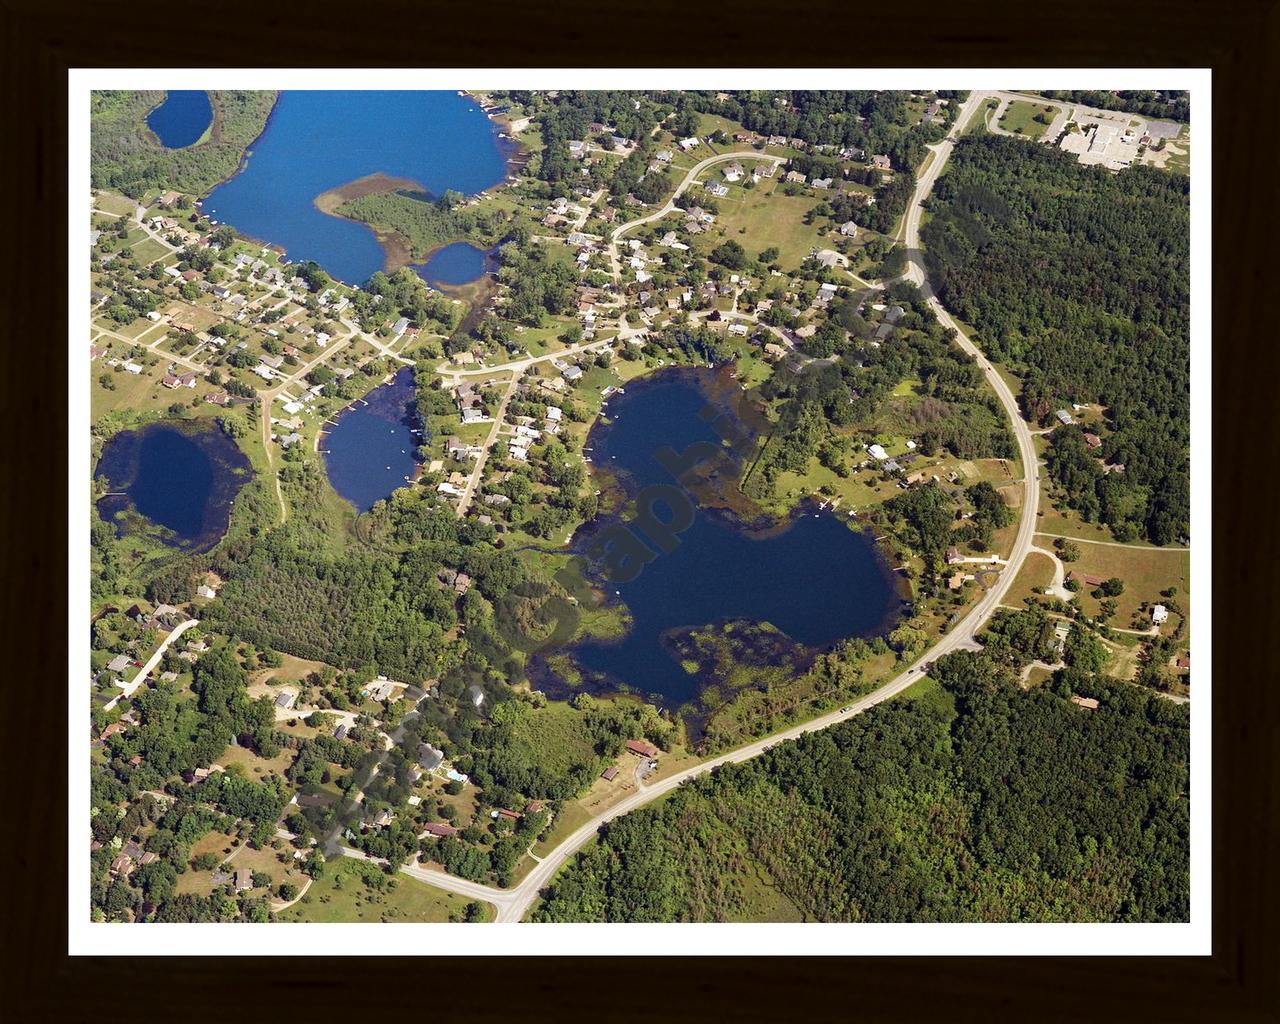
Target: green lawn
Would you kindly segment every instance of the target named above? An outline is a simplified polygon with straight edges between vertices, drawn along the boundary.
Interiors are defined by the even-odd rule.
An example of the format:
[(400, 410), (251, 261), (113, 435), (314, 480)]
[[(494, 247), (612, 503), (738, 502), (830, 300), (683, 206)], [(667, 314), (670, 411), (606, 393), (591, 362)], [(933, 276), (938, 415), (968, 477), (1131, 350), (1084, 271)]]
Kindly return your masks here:
[(141, 264), (149, 264), (169, 254), (170, 250), (159, 242), (149, 237), (145, 237), (130, 245), (134, 256)]
[(812, 195), (786, 196), (779, 190), (776, 179), (766, 179), (754, 190), (735, 189), (725, 198), (718, 200), (720, 212), (710, 231), (698, 236), (698, 251), (709, 251), (726, 239), (737, 240), (752, 256), (773, 246), (779, 250), (779, 261), (784, 268), (797, 268), (813, 247), (831, 247), (823, 239), (820, 223), (806, 224), (803, 217), (820, 201)]
[[(1149, 547), (1114, 546), (1101, 544), (1078, 543), (1080, 558), (1066, 566), (1068, 571), (1074, 570), (1096, 576), (1121, 578), (1125, 585), (1124, 592), (1116, 598), (1117, 612), (1111, 624), (1128, 629), (1142, 602), (1159, 603), (1164, 601), (1159, 592), (1167, 588), (1176, 587), (1175, 599), (1185, 612), (1190, 612), (1190, 552)], [(1088, 593), (1093, 588), (1082, 588), (1075, 600), (1089, 614), (1096, 614), (1099, 602)], [(1149, 616), (1144, 616), (1140, 625), (1144, 629), (1150, 625)], [(1047, 539), (1038, 539), (1036, 543), (1047, 543)]]
[[(1012, 101), (998, 122), (998, 126), (1006, 131), (1016, 133), (1031, 139), (1038, 139), (1043, 135), (1057, 110), (1055, 106), (1024, 101)], [(1047, 122), (1041, 123), (1033, 119), (1042, 113)]]
[(1036, 596), (1033, 592), (1033, 587), (1047, 587), (1052, 581), (1054, 573), (1054, 566), (1051, 558), (1038, 552), (1029, 552), (1016, 578), (1004, 598), (1003, 603), (1016, 608), (1023, 607), (1024, 598)]
[[(469, 900), (401, 874), (388, 878), (377, 866), (345, 857), (341, 862), (330, 864), (323, 879), (313, 883), (301, 900), (279, 914), (279, 920), (286, 922), (339, 923), (412, 922), (447, 922), (452, 914), (461, 914)], [(365, 878), (383, 882), (381, 890), (370, 885)], [(487, 918), (492, 916), (492, 908), (485, 904)]]

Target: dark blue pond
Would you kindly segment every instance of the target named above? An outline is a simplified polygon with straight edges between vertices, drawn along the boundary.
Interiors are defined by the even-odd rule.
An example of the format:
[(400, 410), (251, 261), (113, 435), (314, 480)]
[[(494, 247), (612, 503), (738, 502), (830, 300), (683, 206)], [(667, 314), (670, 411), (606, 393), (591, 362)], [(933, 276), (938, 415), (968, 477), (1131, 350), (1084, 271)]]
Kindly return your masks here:
[(415, 453), (420, 439), (413, 431), (415, 425), (414, 408), (415, 389), (413, 368), (405, 367), (398, 372), (390, 383), (380, 386), (342, 412), (321, 442), (327, 471), (334, 489), (362, 514), (412, 478), (418, 466)]
[[(679, 706), (696, 695), (701, 686), (664, 647), (661, 637), (671, 629), (703, 626), (730, 619), (769, 623), (805, 647), (825, 647), (843, 638), (888, 632), (901, 607), (894, 575), (869, 534), (855, 531), (834, 514), (807, 508), (779, 528), (754, 532), (724, 513), (697, 509), (693, 524), (679, 536), (679, 546), (649, 563), (634, 581), (608, 585), (630, 609), (634, 625), (621, 641), (579, 643), (571, 651), (582, 667)], [(594, 429), (588, 445), (597, 466), (622, 471), (624, 487), (632, 494), (650, 484), (671, 484), (671, 476), (653, 457), (658, 448), (669, 446), (678, 452), (698, 441), (720, 442), (699, 412), (708, 407), (707, 394), (699, 383), (706, 371), (672, 370), (627, 386), (625, 395), (611, 397), (608, 412), (616, 421)]]
[(211, 124), (213, 117), (212, 106), (207, 92), (202, 90), (174, 90), (168, 92), (164, 101), (147, 115), (147, 125), (156, 135), (164, 146), (171, 149), (184, 148), (197, 142)]
[(384, 265), (384, 253), (367, 226), (322, 213), (313, 202), (320, 194), (375, 172), (412, 180), (433, 196), (450, 189), (472, 195), (503, 180), (507, 162), (491, 122), (471, 99), (440, 91), (312, 91), (281, 93), (263, 135), (253, 145), (242, 171), (209, 194), (202, 207), (207, 215), (252, 237), (283, 246), (292, 261), (314, 260), (333, 276), (348, 283), (362, 283)]
[(159, 536), (172, 546), (198, 551), (212, 547), (225, 533), (234, 497), (251, 476), (249, 459), (216, 424), (206, 420), (198, 423), (163, 422), (116, 434), (106, 443), (95, 476), (105, 480), (111, 493), (99, 500), (98, 509), (104, 519), (115, 521), (120, 536), (137, 526), (137, 515), (162, 528)]
[(486, 251), (464, 242), (458, 242), (443, 247), (435, 252), (426, 263), (412, 266), (414, 270), (431, 285), (455, 286), (469, 283), (484, 275), (489, 269), (490, 257)]

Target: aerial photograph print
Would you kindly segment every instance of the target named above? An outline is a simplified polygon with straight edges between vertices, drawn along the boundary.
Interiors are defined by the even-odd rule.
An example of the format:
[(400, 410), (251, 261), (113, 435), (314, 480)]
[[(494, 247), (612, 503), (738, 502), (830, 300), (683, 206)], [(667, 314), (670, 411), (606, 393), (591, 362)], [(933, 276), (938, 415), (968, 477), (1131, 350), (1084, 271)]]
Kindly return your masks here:
[[(72, 662), (71, 921), (121, 951), (148, 924), (220, 924), (227, 951), (279, 925), (521, 923), (803, 924), (1068, 924), (1191, 926), (1193, 820), (1208, 792), (1192, 785), (1192, 88), (1037, 89), (1034, 73), (979, 89), (913, 88), (943, 75), (760, 76), (771, 88), (609, 88), (601, 87), (496, 89), (460, 70), (442, 87), (397, 90), (280, 75), (280, 90), (86, 88), (81, 167), (71, 166), (72, 260), (72, 349), (75, 451), (71, 539), (90, 622)], [(1207, 616), (1207, 578), (1196, 561), (1198, 616)], [(208, 73), (199, 83), (241, 85), (233, 72)]]

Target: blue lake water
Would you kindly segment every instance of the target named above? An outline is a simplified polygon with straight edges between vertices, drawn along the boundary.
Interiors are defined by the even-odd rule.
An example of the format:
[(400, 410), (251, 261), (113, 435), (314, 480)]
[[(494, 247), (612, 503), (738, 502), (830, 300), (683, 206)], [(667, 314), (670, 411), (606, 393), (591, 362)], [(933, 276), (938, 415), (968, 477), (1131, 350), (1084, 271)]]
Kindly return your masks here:
[(175, 149), (189, 146), (196, 142), (210, 126), (213, 118), (212, 106), (207, 92), (202, 90), (171, 90), (166, 95), (165, 100), (147, 115), (147, 124), (165, 147)]
[(362, 514), (412, 478), (418, 466), (416, 455), (419, 437), (413, 433), (415, 388), (413, 368), (405, 367), (398, 372), (390, 383), (380, 386), (342, 412), (322, 440), (326, 469), (334, 489)]
[(189, 550), (208, 550), (225, 534), (234, 497), (251, 476), (250, 461), (217, 425), (207, 420), (199, 422), (162, 422), (115, 434), (106, 444), (94, 475), (105, 480), (113, 493), (99, 500), (98, 509), (105, 520), (115, 519), (118, 534), (123, 536), (134, 524), (133, 512), (162, 528), (162, 539), (171, 545)]
[(424, 264), (413, 265), (413, 269), (431, 285), (455, 286), (469, 283), (484, 275), (489, 270), (490, 256), (486, 251), (464, 242), (457, 242), (438, 249)]
[(358, 285), (384, 266), (384, 252), (367, 226), (322, 213), (312, 202), (322, 193), (376, 172), (412, 180), (433, 196), (450, 189), (472, 195), (503, 180), (507, 163), (492, 123), (471, 99), (443, 91), (311, 91), (281, 93), (263, 135), (253, 144), (242, 171), (209, 193), (202, 207), (205, 214), (252, 237), (284, 247), (291, 261), (314, 260), (335, 278)]
[[(838, 516), (808, 507), (779, 528), (755, 532), (725, 513), (697, 508), (693, 524), (679, 536), (679, 546), (649, 563), (634, 581), (607, 584), (628, 607), (633, 619), (631, 630), (619, 641), (577, 643), (570, 651), (581, 667), (678, 706), (696, 696), (701, 682), (684, 670), (661, 642), (665, 632), (683, 627), (700, 627), (724, 620), (767, 621), (804, 647), (825, 647), (843, 638), (887, 633), (902, 607), (893, 572), (869, 534), (853, 530)], [(595, 465), (621, 472), (624, 486), (631, 495), (649, 484), (671, 484), (671, 475), (652, 457), (659, 448), (670, 445), (677, 453), (699, 440), (719, 444), (719, 437), (699, 414), (709, 403), (698, 376), (710, 372), (685, 369), (661, 372), (651, 379), (627, 384), (626, 394), (611, 397), (608, 412), (615, 422), (594, 429), (588, 442)]]

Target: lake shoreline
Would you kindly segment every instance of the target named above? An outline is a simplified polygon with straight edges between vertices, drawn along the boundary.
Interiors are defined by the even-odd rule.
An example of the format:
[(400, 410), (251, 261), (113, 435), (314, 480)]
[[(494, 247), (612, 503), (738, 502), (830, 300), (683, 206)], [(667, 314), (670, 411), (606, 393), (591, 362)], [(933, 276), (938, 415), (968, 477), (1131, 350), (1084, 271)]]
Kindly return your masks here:
[[(584, 580), (602, 599), (596, 607), (624, 612), (630, 623), (620, 634), (600, 635), (585, 631), (554, 651), (540, 652), (531, 660), (530, 676), (552, 699), (567, 699), (579, 690), (600, 696), (630, 691), (680, 711), (695, 728), (705, 693), (715, 682), (698, 678), (677, 685), (670, 666), (658, 666), (643, 651), (650, 647), (676, 662), (674, 639), (736, 623), (778, 633), (777, 648), (800, 671), (845, 638), (887, 635), (902, 615), (911, 593), (871, 529), (824, 508), (814, 496), (804, 497), (783, 514), (770, 514), (740, 493), (739, 480), (766, 423), (762, 408), (743, 393), (724, 365), (719, 367), (668, 367), (629, 382), (625, 395), (638, 405), (619, 409), (612, 420), (604, 410), (584, 445), (591, 450), (590, 480), (602, 493), (602, 513), (571, 536), (567, 553), (585, 557), (595, 539), (632, 519), (638, 497), (648, 486), (675, 484), (687, 494), (696, 512), (688, 533), (633, 581), (615, 583), (599, 576), (599, 566), (588, 566)], [(679, 452), (702, 440), (701, 433), (676, 436), (634, 425), (637, 416), (692, 423), (694, 415), (706, 425), (722, 416), (738, 424), (751, 423), (746, 443), (673, 482), (637, 448), (673, 446)], [(757, 565), (762, 579), (797, 574), (793, 602), (741, 601)], [(695, 391), (703, 409), (691, 408), (689, 393), (676, 400), (644, 395), (649, 389), (673, 384)], [(707, 587), (705, 599), (677, 600), (666, 579), (674, 571), (682, 586)], [(835, 587), (809, 611), (797, 612), (790, 604), (814, 604), (813, 596), (804, 597), (807, 585)], [(777, 667), (776, 657), (758, 664), (748, 658), (740, 666), (749, 671)], [(742, 579), (725, 589), (719, 578), (732, 565)], [(631, 437), (611, 437), (619, 423), (633, 423)], [(729, 558), (720, 570), (706, 558)], [(572, 668), (568, 674), (552, 665), (555, 661)]]

